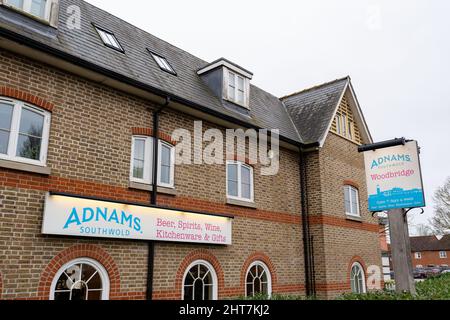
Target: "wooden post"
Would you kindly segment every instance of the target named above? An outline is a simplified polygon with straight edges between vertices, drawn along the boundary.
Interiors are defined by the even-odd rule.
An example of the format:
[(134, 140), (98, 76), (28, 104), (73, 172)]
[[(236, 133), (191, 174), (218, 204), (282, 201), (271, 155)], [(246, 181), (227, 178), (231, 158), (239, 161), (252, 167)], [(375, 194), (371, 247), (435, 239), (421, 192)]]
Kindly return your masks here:
[(412, 262), (410, 241), (407, 220), (406, 214), (404, 209), (397, 209), (388, 211), (391, 245), (392, 261), (394, 270), (394, 274), (396, 290), (398, 293), (407, 292), (414, 294), (416, 293)]

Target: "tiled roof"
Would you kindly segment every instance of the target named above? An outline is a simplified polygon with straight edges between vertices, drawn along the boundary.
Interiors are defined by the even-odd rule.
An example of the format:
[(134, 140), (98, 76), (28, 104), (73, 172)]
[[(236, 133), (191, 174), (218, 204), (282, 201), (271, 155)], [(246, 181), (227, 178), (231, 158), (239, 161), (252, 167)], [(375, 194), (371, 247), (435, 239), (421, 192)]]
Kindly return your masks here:
[(335, 111), (346, 88), (350, 80), (349, 76), (344, 78), (339, 79), (292, 94), (281, 99), (284, 103), (300, 135), (302, 142), (306, 144), (320, 142), (325, 136)]
[(440, 239), (436, 236), (428, 236), (412, 237), (410, 238), (411, 244), (411, 248), (412, 252), (436, 251), (450, 251), (450, 234), (444, 236)]

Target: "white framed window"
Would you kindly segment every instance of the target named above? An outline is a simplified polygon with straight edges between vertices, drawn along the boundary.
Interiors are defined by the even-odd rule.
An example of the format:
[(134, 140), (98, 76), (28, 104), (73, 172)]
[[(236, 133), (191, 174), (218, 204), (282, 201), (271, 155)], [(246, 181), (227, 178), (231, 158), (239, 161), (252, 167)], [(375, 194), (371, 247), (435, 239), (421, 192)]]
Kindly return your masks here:
[(125, 52), (123, 48), (113, 33), (102, 28), (98, 26), (94, 25), (95, 28), (105, 46), (116, 50), (121, 52)]
[(227, 99), (242, 106), (247, 107), (248, 105), (248, 87), (249, 89), (248, 79), (234, 72), (225, 69), (227, 76)]
[(415, 259), (416, 259), (420, 260), (422, 257), (421, 252), (416, 252), (415, 255)]
[[(154, 143), (154, 138), (146, 136), (132, 136), (132, 147), (130, 171), (130, 180), (136, 182), (146, 184), (152, 184), (153, 181), (152, 176), (152, 167)], [(158, 186), (170, 188), (174, 188), (175, 149), (172, 145), (161, 140), (159, 140), (158, 147), (159, 147), (158, 156)]]
[(216, 273), (213, 267), (209, 262), (202, 260), (197, 260), (190, 264), (186, 270), (183, 277), (182, 296), (184, 300), (218, 300), (218, 282)]
[(89, 258), (79, 258), (68, 263), (61, 267), (52, 281), (50, 296), (50, 300), (109, 300), (109, 290), (110, 286), (108, 274), (104, 267), (98, 262)]
[(254, 261), (249, 267), (246, 274), (246, 280), (245, 284), (246, 288), (246, 297), (253, 297), (256, 295), (263, 295), (271, 298), (272, 290), (272, 283), (271, 276), (270, 272), (268, 268), (263, 262), (259, 261)]
[(172, 66), (170, 64), (167, 59), (157, 54), (152, 52), (149, 50), (150, 53), (155, 61), (162, 70), (172, 74), (175, 75), (176, 75), (176, 73)]
[(159, 165), (158, 174), (158, 185), (163, 187), (174, 188), (174, 176), (175, 158), (174, 160), (175, 154), (175, 148), (171, 145), (163, 141), (159, 140), (159, 144), (158, 161)]
[(345, 209), (346, 215), (354, 216), (356, 217), (360, 217), (359, 200), (359, 194), (358, 189), (352, 186), (348, 185), (346, 185), (345, 187), (344, 185), (345, 203)]
[(440, 250), (439, 255), (441, 259), (446, 259), (447, 257), (447, 252), (445, 251), (441, 251)]
[(18, 9), (34, 16), (41, 19), (48, 21), (50, 20), (50, 17), (52, 1), (48, 0), (5, 0), (4, 3), (14, 8)]
[(50, 113), (32, 105), (21, 101), (3, 98), (0, 98), (0, 159), (26, 163), (41, 166), (45, 166), (46, 164), (51, 114)]
[(226, 190), (227, 188), (227, 198), (232, 199), (250, 202), (254, 202), (254, 186), (253, 169), (252, 167), (241, 162), (235, 161), (227, 161), (226, 165), (227, 165), (226, 171), (227, 179)]
[(361, 294), (366, 293), (366, 283), (364, 270), (361, 264), (357, 262), (356, 262), (352, 265), (351, 269), (350, 278), (351, 289), (353, 293)]

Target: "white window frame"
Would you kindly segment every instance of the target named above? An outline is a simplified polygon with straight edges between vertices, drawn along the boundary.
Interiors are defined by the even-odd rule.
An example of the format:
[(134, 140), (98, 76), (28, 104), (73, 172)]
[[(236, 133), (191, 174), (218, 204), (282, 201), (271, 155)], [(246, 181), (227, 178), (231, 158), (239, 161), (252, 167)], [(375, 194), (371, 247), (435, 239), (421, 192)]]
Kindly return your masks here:
[[(174, 188), (174, 178), (175, 158), (175, 150), (174, 146), (164, 141), (160, 140), (159, 139), (158, 148), (158, 186), (169, 188)], [(170, 163), (170, 182), (168, 183), (163, 183), (161, 180), (161, 165), (162, 153), (162, 149), (163, 145), (170, 148)]]
[(32, 0), (23, 0), (23, 7), (21, 8), (15, 6), (11, 4), (9, 0), (4, 0), (3, 2), (5, 5), (15, 9), (18, 10), (22, 11), (39, 19), (42, 19), (48, 22), (50, 19), (52, 5), (53, 1), (51, 0), (47, 0), (46, 2), (46, 6), (44, 10), (44, 17), (37, 16), (31, 13), (31, 10)]
[[(359, 196), (359, 191), (356, 187), (349, 185), (345, 185), (344, 188), (344, 207), (346, 215), (354, 217), (361, 217), (360, 207)], [(345, 193), (349, 193), (350, 207), (352, 212), (353, 207), (352, 190), (355, 190), (356, 192), (356, 200), (357, 208), (356, 213), (348, 212), (347, 213), (347, 209), (345, 207)]]
[[(249, 79), (236, 72), (226, 68), (224, 68), (224, 84), (226, 87), (225, 91), (226, 93), (224, 98), (236, 104), (244, 107), (248, 109), (249, 103)], [(238, 94), (239, 90), (238, 83), (239, 83), (238, 78), (241, 78), (243, 81), (243, 101), (239, 102), (238, 98)], [(230, 85), (230, 74), (233, 74), (235, 79), (234, 86), (234, 100), (232, 97)]]
[(415, 259), (419, 260), (423, 258), (422, 257), (421, 252), (415, 252)]
[[(254, 172), (253, 167), (242, 162), (238, 161), (231, 160), (227, 160), (226, 163), (226, 190), (227, 198), (230, 199), (252, 203), (254, 202)], [(232, 164), (236, 164), (237, 165), (238, 181), (238, 196), (229, 195), (228, 192), (228, 166)], [(242, 186), (241, 167), (245, 167), (250, 169), (250, 199), (242, 197)]]
[(103, 265), (97, 261), (93, 259), (83, 257), (85, 258), (79, 258), (72, 260), (61, 267), (56, 274), (53, 279), (51, 286), (49, 300), (55, 300), (55, 289), (57, 282), (62, 274), (67, 269), (71, 266), (77, 264), (86, 264), (90, 265), (95, 268), (100, 276), (102, 283), (103, 288), (102, 293), (102, 300), (109, 300), (110, 286), (110, 281), (108, 273)]
[(368, 293), (367, 292), (366, 280), (365, 276), (366, 277), (364, 269), (360, 263), (358, 262), (354, 262), (351, 267), (350, 272), (350, 281), (352, 281), (352, 272), (354, 267), (358, 267), (360, 269), (362, 276), (362, 280), (363, 290), (362, 294)]
[(189, 271), (195, 266), (199, 264), (205, 266), (209, 271), (212, 277), (212, 300), (218, 300), (218, 280), (216, 272), (213, 266), (208, 262), (204, 260), (197, 260), (193, 262), (186, 268), (182, 280), (182, 300), (184, 300), (185, 294), (185, 288), (184, 290), (186, 277)]
[[(143, 184), (152, 185), (153, 181), (152, 163), (153, 159), (154, 143), (154, 139), (153, 137), (138, 135), (134, 135), (132, 138), (131, 154), (130, 165), (130, 181), (139, 183)], [(175, 147), (168, 143), (159, 139), (158, 148), (158, 181), (157, 179), (158, 186), (168, 188), (174, 188), (175, 164)], [(135, 140), (145, 140), (144, 165), (144, 175), (143, 179), (137, 178), (133, 176), (134, 162)], [(162, 145), (165, 145), (171, 149), (171, 160), (170, 179), (170, 183), (161, 183), (161, 153)]]
[[(134, 182), (146, 184), (151, 184), (152, 180), (152, 170), (151, 162), (152, 164), (153, 146), (153, 138), (146, 136), (142, 136), (136, 135), (132, 137), (132, 146), (130, 170), (130, 180)], [(144, 145), (145, 150), (144, 151), (144, 171), (143, 178), (137, 178), (133, 176), (134, 170), (134, 163), (135, 141), (138, 140), (142, 140), (145, 142)]]
[(247, 286), (247, 280), (248, 274), (253, 267), (256, 266), (261, 266), (264, 270), (267, 276), (267, 285), (268, 297), (271, 298), (272, 294), (272, 278), (269, 269), (266, 264), (261, 261), (254, 261), (247, 269), (247, 271), (245, 275), (245, 282), (244, 280), (245, 288), (245, 296), (248, 297)]
[(439, 253), (439, 257), (442, 259), (446, 259), (447, 257), (447, 252), (445, 251), (440, 251)]
[[(0, 102), (4, 102), (6, 104), (10, 104), (14, 105), (8, 144), (7, 154), (0, 154), (0, 159), (29, 164), (44, 167), (46, 166), (48, 148), (51, 116), (50, 112), (44, 110), (31, 104), (18, 100), (0, 97)], [(39, 160), (28, 159), (16, 155), (17, 151), (17, 146), (19, 135), (20, 123), (22, 111), (23, 109), (27, 109), (37, 113), (44, 117), (44, 121), (41, 142), (41, 152)]]

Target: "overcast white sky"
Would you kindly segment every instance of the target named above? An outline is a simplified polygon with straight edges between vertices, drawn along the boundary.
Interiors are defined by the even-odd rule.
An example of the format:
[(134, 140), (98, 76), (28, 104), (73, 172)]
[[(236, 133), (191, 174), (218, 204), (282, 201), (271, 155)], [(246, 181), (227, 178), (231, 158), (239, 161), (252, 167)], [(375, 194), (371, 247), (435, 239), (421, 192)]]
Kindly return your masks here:
[(252, 83), (279, 97), (318, 84), (350, 75), (374, 140), (379, 141), (403, 136), (418, 140), (422, 150), (422, 166), (428, 205), (425, 216), (414, 214), (416, 223), (425, 223), (433, 212), (432, 194), (450, 175), (450, 87), (450, 0), (398, 0), (394, 1), (366, 0), (315, 0), (303, 1), (229, 0), (225, 1), (199, 0), (170, 0), (158, 1), (126, 0), (126, 7), (123, 0), (87, 0), (91, 3), (205, 60), (212, 61), (223, 56), (253, 72), (254, 76)]

